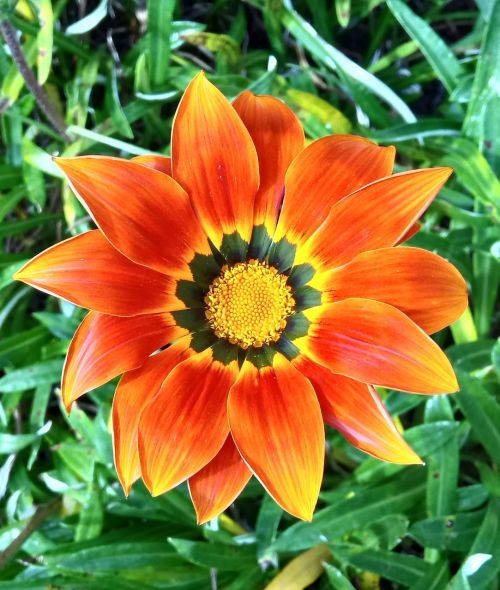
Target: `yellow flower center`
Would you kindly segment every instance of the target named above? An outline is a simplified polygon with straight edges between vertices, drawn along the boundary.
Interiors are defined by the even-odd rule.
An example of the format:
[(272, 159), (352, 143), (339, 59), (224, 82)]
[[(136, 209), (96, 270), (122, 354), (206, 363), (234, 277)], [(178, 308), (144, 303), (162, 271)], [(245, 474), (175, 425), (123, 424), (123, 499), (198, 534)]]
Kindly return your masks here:
[(236, 344), (245, 349), (252, 347), (261, 347), (279, 339), (294, 308), (295, 302), (291, 292), (291, 287), (286, 284), (287, 277), (279, 273), (277, 269), (257, 260), (222, 267), (221, 275), (212, 282), (205, 298), (206, 307), (205, 314), (217, 337), (228, 339), (232, 344)]

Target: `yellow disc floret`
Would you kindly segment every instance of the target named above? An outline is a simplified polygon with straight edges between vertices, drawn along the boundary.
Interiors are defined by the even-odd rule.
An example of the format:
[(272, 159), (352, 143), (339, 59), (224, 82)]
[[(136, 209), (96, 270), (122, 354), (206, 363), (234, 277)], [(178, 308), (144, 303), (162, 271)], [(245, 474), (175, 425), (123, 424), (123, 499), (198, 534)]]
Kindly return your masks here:
[(279, 273), (276, 268), (256, 260), (222, 267), (221, 275), (212, 282), (205, 298), (206, 307), (205, 314), (216, 336), (246, 349), (250, 347), (261, 347), (279, 339), (294, 308), (295, 302), (291, 292), (291, 287), (286, 284), (287, 277)]

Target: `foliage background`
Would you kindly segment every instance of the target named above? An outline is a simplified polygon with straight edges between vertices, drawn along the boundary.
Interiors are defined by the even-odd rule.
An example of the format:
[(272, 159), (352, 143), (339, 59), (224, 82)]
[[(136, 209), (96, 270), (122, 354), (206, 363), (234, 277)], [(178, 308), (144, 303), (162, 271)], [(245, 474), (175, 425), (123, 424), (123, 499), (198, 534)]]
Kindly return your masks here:
[[(50, 123), (14, 64), (6, 44), (0, 44), (1, 112), (0, 177), (0, 494), (0, 589), (222, 589), (226, 590), (328, 588), (340, 590), (389, 588), (494, 590), (499, 587), (500, 553), (500, 347), (497, 342), (500, 235), (500, 1), (298, 0), (295, 5), (277, 0), (194, 2), (168, 0), (84, 2), (39, 0), (3, 3), (0, 7), (1, 31), (12, 25), (48, 102), (66, 125), (65, 136)], [(310, 138), (351, 131), (398, 148), (398, 169), (449, 164), (457, 171), (425, 216), (423, 229), (410, 243), (442, 254), (459, 268), (470, 286), (470, 309), (455, 325), (435, 336), (453, 362), (463, 389), (457, 396), (429, 397), (383, 391), (386, 403), (411, 444), (426, 461), (426, 468), (387, 465), (356, 451), (329, 429), (324, 487), (313, 524), (299, 523), (276, 507), (254, 480), (226, 515), (204, 527), (198, 527), (184, 486), (154, 500), (140, 484), (126, 501), (114, 473), (108, 424), (113, 383), (87, 395), (68, 417), (62, 409), (58, 387), (64, 354), (83, 311), (12, 282), (11, 275), (29, 257), (59, 240), (90, 228), (90, 222), (49, 158), (53, 154), (101, 153), (128, 157), (153, 150), (168, 154), (172, 117), (181, 91), (201, 67), (230, 99), (246, 88), (280, 97), (296, 110)]]

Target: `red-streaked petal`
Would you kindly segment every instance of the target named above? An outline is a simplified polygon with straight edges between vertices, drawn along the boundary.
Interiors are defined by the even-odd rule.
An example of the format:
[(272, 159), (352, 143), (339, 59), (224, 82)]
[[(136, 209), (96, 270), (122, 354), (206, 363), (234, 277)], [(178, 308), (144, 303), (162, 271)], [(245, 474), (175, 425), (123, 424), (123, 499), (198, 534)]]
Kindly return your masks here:
[(363, 382), (410, 392), (426, 394), (446, 393), (458, 391), (458, 384), (450, 362), (435, 342), (402, 312), (388, 304), (366, 299), (346, 299), (336, 303), (326, 304), (303, 312), (311, 322), (308, 335), (295, 341), (300, 350), (317, 362), (329, 368), (334, 372)]
[(249, 480), (252, 474), (243, 461), (230, 434), (219, 453), (202, 469), (190, 478), (188, 483), (191, 496), (196, 511), (198, 524), (202, 524), (217, 516), (227, 508), (239, 495)]
[(333, 205), (345, 196), (374, 181), (390, 175), (393, 169), (395, 153), (394, 147), (380, 147), (364, 138), (350, 135), (337, 135), (319, 139), (311, 144), (297, 156), (287, 171), (285, 183), (285, 198), (275, 240), (285, 235), (295, 242), (312, 234), (322, 223)]
[(176, 486), (204, 467), (220, 450), (229, 432), (226, 407), (229, 390), (237, 375), (237, 362), (233, 361), (227, 365), (213, 359), (212, 350), (208, 349), (179, 364), (169, 375), (156, 398), (144, 409), (139, 426), (139, 449), (142, 477), (148, 488), (154, 496), (161, 494)]
[(397, 247), (364, 252), (345, 265), (329, 272), (324, 287), (325, 293), (322, 300), (327, 303), (349, 298), (357, 298), (372, 299), (390, 304), (403, 312), (428, 333), (434, 333), (449, 325), (461, 316), (467, 305), (467, 285), (455, 267), (444, 259), (426, 250), (408, 247)]
[(314, 391), (309, 381), (280, 355), (276, 353), (272, 367), (257, 368), (246, 360), (238, 380), (230, 391), (228, 410), (231, 432), (242, 457), (278, 504), (294, 516), (311, 521), (320, 488), (323, 471), (325, 438), (320, 408)]
[(63, 298), (79, 306), (103, 313), (114, 315), (128, 316), (178, 310), (186, 307), (175, 295), (177, 283), (174, 279), (149, 268), (134, 263), (113, 247), (99, 230), (94, 230), (66, 240), (49, 248), (36, 256), (15, 274), (14, 278), (52, 295)]
[(171, 158), (167, 156), (151, 155), (143, 155), (141, 156), (137, 156), (131, 159), (134, 162), (154, 169), (162, 172), (170, 176), (172, 175)]
[(243, 239), (249, 240), (253, 223), (253, 206), (259, 183), (259, 171), (257, 154), (250, 135), (230, 103), (217, 88), (206, 79), (202, 71), (191, 81), (184, 94), (178, 108), (174, 121), (172, 135), (172, 165), (174, 178), (181, 184), (190, 196), (201, 223), (216, 246), (220, 246), (223, 233), (230, 234), (237, 230)]
[(399, 245), (409, 240), (419, 232), (422, 226), (422, 222), (415, 222), (406, 232), (395, 244), (395, 245)]
[(144, 408), (158, 393), (164, 381), (174, 367), (188, 357), (192, 353), (189, 348), (189, 338), (184, 338), (179, 342), (151, 357), (140, 368), (127, 372), (121, 379), (115, 393), (112, 410), (114, 453), (115, 466), (122, 486), (127, 496), (132, 485), (140, 476), (140, 469), (138, 449), (138, 429), (140, 417)]
[(171, 177), (157, 170), (133, 161), (101, 156), (81, 156), (73, 158), (56, 158), (56, 162), (66, 175), (75, 193), (109, 241), (123, 254), (137, 263), (171, 275), (186, 277), (189, 272), (185, 267), (192, 259), (195, 252), (210, 253), (210, 249), (204, 233), (195, 215), (187, 194)]
[(297, 263), (314, 261), (317, 266), (338, 266), (347, 262), (363, 251), (374, 250), (392, 246), (398, 242), (426, 209), (452, 172), (451, 168), (433, 168), (400, 173), (372, 183), (351, 194), (334, 205), (325, 221), (298, 252)]
[(324, 421), (337, 430), (354, 446), (382, 460), (402, 464), (422, 464), (421, 460), (406, 442), (396, 427), (392, 419), (372, 386), (333, 373), (328, 369), (316, 363), (300, 354), (292, 363), (310, 380), (314, 388), (320, 404)]
[(91, 312), (85, 318), (75, 333), (68, 351), (62, 376), (62, 394), (64, 403), (68, 411), (75, 400), (82, 395), (121, 374), (141, 366), (154, 351), (186, 333), (185, 329), (178, 327), (170, 314), (160, 314), (131, 317), (117, 317)]
[(246, 90), (235, 99), (233, 105), (249, 132), (256, 148), (259, 161), (260, 183), (254, 206), (254, 225), (265, 224), (270, 234), (274, 233), (275, 226), (283, 196), (285, 173), (289, 165), (295, 157), (304, 147), (304, 134), (301, 124), (291, 109), (278, 99), (271, 96), (257, 96)]

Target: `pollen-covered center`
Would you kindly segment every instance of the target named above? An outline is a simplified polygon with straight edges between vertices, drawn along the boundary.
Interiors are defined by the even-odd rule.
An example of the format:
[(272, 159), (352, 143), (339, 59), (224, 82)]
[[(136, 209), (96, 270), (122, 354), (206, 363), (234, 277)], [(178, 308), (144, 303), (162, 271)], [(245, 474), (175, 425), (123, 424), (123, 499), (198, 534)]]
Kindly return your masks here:
[(228, 339), (232, 344), (236, 344), (245, 349), (252, 347), (261, 347), (279, 339), (294, 308), (295, 302), (291, 292), (291, 287), (286, 284), (287, 277), (279, 273), (277, 269), (257, 260), (222, 267), (221, 275), (212, 282), (205, 298), (206, 307), (205, 314), (217, 337)]

